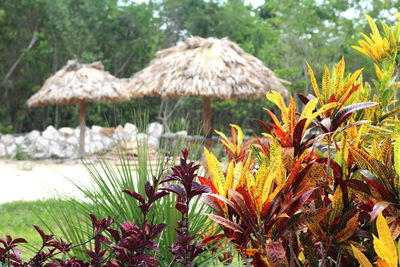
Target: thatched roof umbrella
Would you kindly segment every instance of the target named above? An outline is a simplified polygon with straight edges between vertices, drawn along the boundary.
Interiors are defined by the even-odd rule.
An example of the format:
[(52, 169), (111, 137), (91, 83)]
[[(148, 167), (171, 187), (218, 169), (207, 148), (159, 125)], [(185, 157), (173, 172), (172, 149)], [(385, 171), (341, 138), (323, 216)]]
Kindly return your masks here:
[(42, 88), (35, 94), (28, 99), (27, 104), (32, 107), (44, 106), (50, 104), (59, 104), (63, 105), (80, 104), (80, 151), (83, 156), (84, 153), (85, 125), (85, 101), (108, 102), (113, 102), (129, 100), (126, 88), (126, 80), (116, 78), (104, 70), (101, 61), (95, 62), (91, 64), (81, 64), (74, 60), (69, 60), (67, 65), (46, 80)]
[(212, 38), (190, 37), (183, 43), (174, 47), (159, 51), (148, 67), (136, 73), (130, 80), (128, 87), (132, 97), (143, 96), (155, 96), (173, 98), (191, 95), (203, 96), (203, 131), (205, 135), (211, 134), (211, 98), (227, 99), (238, 98), (250, 98), (265, 97), (266, 91), (275, 90), (286, 96), (289, 94), (281, 82), (287, 82), (277, 78), (271, 70), (264, 65), (262, 61), (247, 53), (235, 43), (226, 38), (220, 39)]

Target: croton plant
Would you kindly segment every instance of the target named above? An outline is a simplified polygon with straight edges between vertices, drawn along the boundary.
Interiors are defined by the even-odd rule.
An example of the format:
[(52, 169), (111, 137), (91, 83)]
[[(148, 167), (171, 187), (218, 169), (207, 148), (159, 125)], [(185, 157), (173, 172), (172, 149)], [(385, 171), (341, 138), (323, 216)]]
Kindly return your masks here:
[[(218, 253), (221, 264), (234, 264), (250, 266), (399, 266), (400, 241), (400, 123), (397, 117), (400, 110), (396, 96), (399, 84), (400, 22), (392, 28), (382, 22), (383, 36), (371, 18), (367, 16), (372, 32), (369, 36), (362, 34), (364, 40), (359, 41), (360, 46), (354, 48), (374, 60), (376, 76), (371, 85), (363, 82), (362, 69), (346, 74), (344, 58), (331, 70), (325, 66), (320, 80), (316, 78), (311, 66), (307, 64), (314, 95), (297, 95), (304, 108), (300, 108), (293, 97), (285, 100), (274, 90), (265, 97), (275, 105), (272, 110), (264, 109), (270, 118), (266, 121), (256, 120), (264, 130), (261, 136), (255, 136), (245, 142), (240, 126), (231, 125), (231, 139), (219, 131), (228, 161), (222, 163), (208, 149), (204, 149), (205, 177), (196, 176), (200, 166), (188, 160), (188, 151), (184, 150), (179, 164), (164, 177), (154, 177), (153, 182), (145, 183), (145, 195), (124, 189), (127, 195), (136, 199), (142, 216), (114, 227), (114, 218), (99, 219), (92, 214), (93, 237), (82, 245), (90, 242), (94, 243), (93, 249), (86, 249), (89, 261), (65, 256), (74, 246), (44, 233), (41, 228), (35, 226), (44, 243), (33, 258), (22, 262), (17, 246), (27, 240), (8, 236), (0, 241), (0, 265), (15, 266), (155, 266), (160, 263), (156, 257), (163, 230), (168, 226), (161, 222), (153, 222), (150, 215), (152, 206), (162, 204), (161, 198), (176, 195), (176, 208), (182, 215), (177, 224), (177, 241), (169, 246), (174, 258), (170, 265), (196, 266), (196, 258), (203, 253)], [(190, 232), (189, 212), (191, 200), (199, 196), (208, 207), (204, 219), (214, 221), (213, 229), (202, 235)]]

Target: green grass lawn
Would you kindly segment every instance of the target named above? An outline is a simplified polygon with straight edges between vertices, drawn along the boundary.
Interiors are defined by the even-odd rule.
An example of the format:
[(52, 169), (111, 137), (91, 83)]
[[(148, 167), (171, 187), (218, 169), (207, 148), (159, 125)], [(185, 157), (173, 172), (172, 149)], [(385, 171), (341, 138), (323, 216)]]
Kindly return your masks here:
[[(60, 204), (60, 200), (47, 200), (45, 201), (31, 201), (27, 202), (23, 201), (18, 201), (7, 203), (0, 205), (0, 238), (5, 239), (5, 235), (10, 235), (13, 239), (18, 238), (25, 238), (28, 242), (28, 244), (21, 244), (19, 247), (22, 252), (21, 256), (24, 260), (28, 259), (35, 254), (32, 251), (40, 249), (42, 242), (41, 237), (32, 225), (35, 224), (42, 228), (46, 234), (50, 234), (41, 220), (42, 218), (50, 228), (54, 229), (55, 224), (52, 220), (51, 215), (48, 210), (49, 206), (56, 204)], [(51, 233), (56, 235), (58, 233)]]

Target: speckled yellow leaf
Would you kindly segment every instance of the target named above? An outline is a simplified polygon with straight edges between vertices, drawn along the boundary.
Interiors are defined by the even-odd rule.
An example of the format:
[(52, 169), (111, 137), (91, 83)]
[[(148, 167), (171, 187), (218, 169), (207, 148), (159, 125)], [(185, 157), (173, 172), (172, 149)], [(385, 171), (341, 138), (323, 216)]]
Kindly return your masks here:
[[(382, 212), (380, 212), (377, 219), (376, 224), (379, 239), (384, 245), (387, 249), (385, 254), (388, 254), (388, 258), (384, 258), (380, 256), (382, 258), (387, 262), (390, 264), (394, 262), (397, 267), (397, 262), (398, 260), (396, 247), (391, 235), (390, 230), (387, 224), (385, 219), (382, 214)], [(374, 241), (374, 247), (375, 245), (375, 239)]]
[(211, 179), (215, 187), (218, 191), (221, 194), (224, 190), (225, 181), (225, 177), (222, 169), (219, 162), (213, 154), (208, 151), (206, 147), (204, 147), (204, 151), (208, 168), (208, 169), (210, 173)]
[(355, 257), (361, 265), (363, 267), (373, 267), (373, 266), (369, 261), (365, 255), (357, 248), (355, 246), (351, 245), (351, 247)]

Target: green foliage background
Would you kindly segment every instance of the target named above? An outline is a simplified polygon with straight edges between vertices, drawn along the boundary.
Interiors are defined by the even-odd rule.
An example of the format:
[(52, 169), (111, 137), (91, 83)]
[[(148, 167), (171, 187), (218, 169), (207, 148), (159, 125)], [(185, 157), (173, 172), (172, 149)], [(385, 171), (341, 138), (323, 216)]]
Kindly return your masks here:
[[(2, 0), (0, 4), (0, 82), (20, 55), (24, 53), (23, 58), (9, 79), (0, 89), (0, 132), (27, 132), (33, 129), (44, 130), (50, 123), (58, 128), (65, 126), (76, 127), (78, 123), (78, 106), (51, 106), (40, 108), (28, 108), (24, 102), (37, 91), (47, 78), (73, 58), (85, 63), (102, 60), (106, 70), (115, 76), (127, 78), (148, 65), (158, 50), (177, 44), (192, 35), (223, 37), (227, 36), (247, 51), (259, 58), (280, 77), (293, 83), (287, 88), (294, 94), (311, 92), (304, 60), (310, 63), (319, 75), (324, 63), (330, 67), (344, 56), (352, 58), (348, 71), (367, 65), (367, 59), (350, 48), (360, 36), (359, 32), (368, 27), (361, 17), (363, 13), (367, 12), (378, 18), (387, 19), (384, 15), (387, 10), (399, 5), (398, 1), (382, 0), (359, 1), (355, 0), (336, 0), (328, 1), (306, 0), (271, 0), (258, 7), (245, 4), (243, 0), (212, 1), (198, 0), (161, 0), (142, 3), (126, 0)], [(132, 120), (132, 110), (147, 108), (151, 121), (157, 120), (161, 100), (157, 98), (147, 98), (126, 103), (103, 104), (93, 103), (87, 104), (87, 125), (114, 125)], [(258, 129), (252, 118), (261, 118), (260, 108), (266, 105), (264, 99), (249, 100), (241, 99), (234, 101), (213, 101), (213, 126), (217, 129), (227, 128), (227, 121), (240, 125), (245, 129)], [(170, 121), (175, 121), (190, 118), (189, 131), (196, 132), (201, 121), (202, 101), (197, 97), (187, 97)], [(40, 38), (31, 50), (26, 49), (34, 33)], [(372, 67), (364, 71), (364, 77), (367, 81), (372, 71)], [(170, 106), (177, 100), (170, 100)]]

